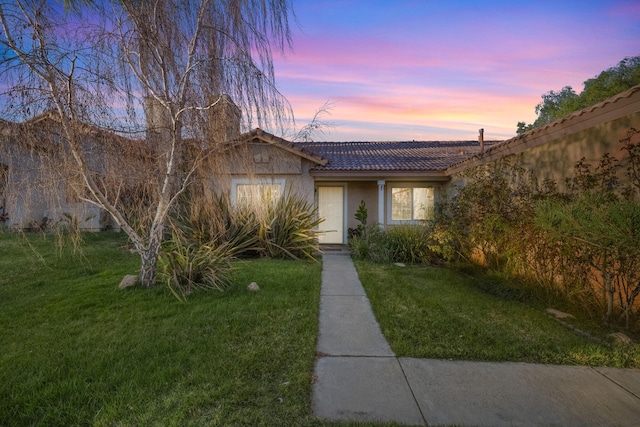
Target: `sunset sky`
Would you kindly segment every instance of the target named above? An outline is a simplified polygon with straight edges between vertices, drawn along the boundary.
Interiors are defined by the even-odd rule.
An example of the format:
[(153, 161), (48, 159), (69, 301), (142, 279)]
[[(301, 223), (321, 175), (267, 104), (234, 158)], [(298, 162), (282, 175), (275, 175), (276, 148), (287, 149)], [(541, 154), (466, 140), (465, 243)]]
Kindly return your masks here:
[(457, 140), (476, 139), (480, 128), (485, 128), (485, 139), (506, 139), (514, 136), (518, 121), (533, 122), (536, 117), (534, 109), (542, 94), (569, 85), (578, 93), (582, 90), (584, 81), (615, 65), (625, 57), (640, 55), (640, 2), (636, 0), (573, 1), (557, 0), (517, 1), (439, 1), (306, 0), (293, 2), (298, 23), (293, 23), (293, 51), (276, 61), (275, 67), (279, 88), (292, 104), (299, 128), (310, 121), (314, 113), (327, 101), (334, 103), (330, 114), (323, 119), (336, 126), (314, 139), (331, 141), (392, 140)]

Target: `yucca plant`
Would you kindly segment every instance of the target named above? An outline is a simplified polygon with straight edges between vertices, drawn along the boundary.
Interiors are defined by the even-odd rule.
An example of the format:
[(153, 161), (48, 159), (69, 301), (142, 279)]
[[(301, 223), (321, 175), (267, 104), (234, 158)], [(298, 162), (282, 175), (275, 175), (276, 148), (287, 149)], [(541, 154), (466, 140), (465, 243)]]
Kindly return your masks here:
[(165, 283), (174, 295), (179, 299), (184, 300), (185, 296), (196, 290), (214, 290), (223, 291), (230, 285), (233, 267), (232, 261), (249, 246), (254, 245), (257, 238), (251, 236), (252, 230), (248, 227), (237, 229), (226, 225), (231, 224), (243, 224), (233, 219), (233, 214), (226, 210), (221, 198), (217, 200), (219, 205), (214, 207), (215, 216), (210, 214), (211, 210), (206, 208), (200, 203), (183, 202), (171, 218), (169, 224), (171, 236), (166, 238), (159, 259), (159, 280)]
[(227, 242), (216, 244), (199, 244), (186, 238), (178, 229), (174, 228), (171, 239), (163, 246), (159, 261), (159, 273), (160, 278), (177, 298), (182, 300), (195, 290), (213, 290), (224, 291), (231, 283), (233, 267), (232, 263), (234, 250)]
[(283, 258), (288, 257), (296, 259), (301, 258), (314, 259), (319, 250), (317, 226), (324, 220), (317, 217), (317, 210), (303, 197), (294, 193), (287, 192), (274, 202), (267, 202), (266, 208), (260, 218), (258, 237), (260, 247), (266, 256), (274, 258)]
[(209, 231), (207, 237), (208, 241), (213, 241), (221, 243), (228, 243), (232, 249), (235, 256), (242, 256), (255, 253), (260, 250), (258, 239), (259, 223), (257, 211), (245, 205), (233, 206), (229, 201), (229, 197), (221, 194), (214, 202), (215, 206), (213, 213), (206, 216), (201, 217), (200, 222), (207, 222)]

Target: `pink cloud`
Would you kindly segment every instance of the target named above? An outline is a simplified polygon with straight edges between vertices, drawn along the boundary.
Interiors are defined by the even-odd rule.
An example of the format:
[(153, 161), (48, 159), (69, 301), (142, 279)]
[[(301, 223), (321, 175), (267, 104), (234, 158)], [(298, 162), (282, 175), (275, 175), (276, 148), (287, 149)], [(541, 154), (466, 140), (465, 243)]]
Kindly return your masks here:
[[(480, 7), (451, 9), (449, 5), (430, 3), (405, 3), (376, 12), (356, 1), (343, 16), (325, 2), (314, 7), (310, 29), (294, 37), (295, 50), (287, 60), (276, 63), (276, 74), (299, 119), (310, 117), (325, 100), (337, 100), (331, 119), (346, 124), (334, 133), (335, 140), (358, 129), (369, 136), (365, 123), (379, 134), (381, 122), (393, 129), (392, 135), (410, 135), (416, 132), (437, 132), (438, 137), (444, 135), (459, 136), (462, 131), (476, 133), (477, 127), (494, 128), (497, 134), (513, 136), (518, 121), (532, 122), (535, 118), (534, 109), (542, 94), (569, 85), (579, 92), (585, 80), (614, 65), (625, 56), (637, 55), (637, 37), (628, 38), (626, 34), (637, 32), (638, 24), (603, 16), (606, 4), (560, 4), (518, 3), (506, 5), (484, 4)], [(635, 10), (640, 7), (624, 2), (611, 10)], [(335, 21), (315, 22), (328, 16)], [(409, 129), (405, 132), (401, 131), (403, 124)]]

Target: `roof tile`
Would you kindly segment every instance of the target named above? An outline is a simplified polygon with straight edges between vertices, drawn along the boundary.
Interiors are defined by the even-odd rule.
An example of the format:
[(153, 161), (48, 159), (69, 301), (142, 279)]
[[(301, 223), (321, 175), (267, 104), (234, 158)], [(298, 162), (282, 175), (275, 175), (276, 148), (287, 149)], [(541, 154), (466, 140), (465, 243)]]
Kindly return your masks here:
[[(443, 170), (456, 163), (480, 153), (480, 148), (477, 141), (410, 141), (406, 142), (296, 142), (295, 145), (329, 161), (325, 166), (316, 166), (313, 170), (350, 171), (414, 171)], [(496, 144), (500, 141), (484, 141), (485, 149)]]

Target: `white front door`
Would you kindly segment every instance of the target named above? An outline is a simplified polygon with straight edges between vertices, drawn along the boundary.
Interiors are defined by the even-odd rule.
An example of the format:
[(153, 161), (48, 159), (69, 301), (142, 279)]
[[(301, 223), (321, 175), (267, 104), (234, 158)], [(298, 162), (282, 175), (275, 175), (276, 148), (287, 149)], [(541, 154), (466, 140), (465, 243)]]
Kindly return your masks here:
[(318, 214), (320, 218), (324, 218), (324, 221), (318, 226), (321, 233), (319, 237), (319, 243), (324, 244), (343, 244), (344, 226), (344, 187), (318, 187)]

